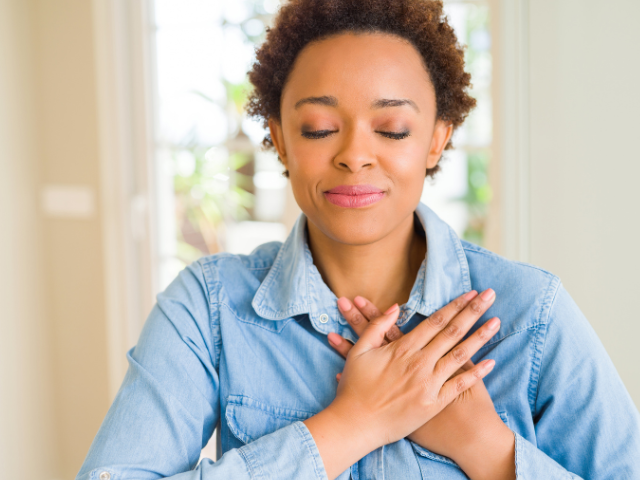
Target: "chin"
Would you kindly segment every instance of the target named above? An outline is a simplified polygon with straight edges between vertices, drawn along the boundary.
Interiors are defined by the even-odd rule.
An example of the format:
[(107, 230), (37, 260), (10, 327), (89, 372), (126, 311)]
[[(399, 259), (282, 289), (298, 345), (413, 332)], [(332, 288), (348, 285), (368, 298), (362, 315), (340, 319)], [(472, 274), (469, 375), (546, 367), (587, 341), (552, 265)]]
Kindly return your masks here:
[(372, 208), (358, 209), (344, 209), (344, 212), (337, 212), (332, 208), (324, 210), (320, 215), (307, 216), (313, 224), (328, 237), (337, 242), (350, 245), (365, 245), (374, 243), (389, 234), (397, 225), (399, 219), (398, 215), (390, 215), (389, 211), (376, 210)]

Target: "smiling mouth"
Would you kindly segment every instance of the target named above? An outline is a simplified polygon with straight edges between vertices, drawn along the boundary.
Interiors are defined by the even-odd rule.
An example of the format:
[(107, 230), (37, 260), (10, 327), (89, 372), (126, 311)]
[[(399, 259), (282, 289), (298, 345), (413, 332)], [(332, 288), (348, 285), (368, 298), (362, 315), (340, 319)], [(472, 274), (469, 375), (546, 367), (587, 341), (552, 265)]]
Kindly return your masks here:
[(386, 195), (384, 191), (372, 185), (362, 184), (357, 185), (341, 185), (324, 192), (325, 198), (331, 203), (338, 206), (346, 208), (358, 208), (370, 205), (379, 201)]

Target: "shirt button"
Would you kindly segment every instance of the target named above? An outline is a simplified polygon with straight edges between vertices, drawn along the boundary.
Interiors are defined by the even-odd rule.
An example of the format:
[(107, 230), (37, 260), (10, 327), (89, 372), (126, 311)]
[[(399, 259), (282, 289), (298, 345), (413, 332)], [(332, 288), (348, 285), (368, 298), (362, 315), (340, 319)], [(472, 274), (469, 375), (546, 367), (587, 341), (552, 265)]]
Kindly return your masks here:
[(327, 323), (329, 319), (328, 315), (326, 314), (321, 314), (319, 318), (320, 322), (323, 323)]
[(109, 472), (104, 471), (100, 473), (99, 480), (110, 480), (111, 478), (111, 476)]

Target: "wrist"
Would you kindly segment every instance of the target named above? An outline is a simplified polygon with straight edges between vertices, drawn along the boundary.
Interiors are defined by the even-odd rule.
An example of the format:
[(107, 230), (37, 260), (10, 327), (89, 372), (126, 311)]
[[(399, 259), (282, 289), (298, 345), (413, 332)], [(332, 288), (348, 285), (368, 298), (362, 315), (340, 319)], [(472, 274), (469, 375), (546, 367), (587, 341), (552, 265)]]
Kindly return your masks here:
[(315, 442), (323, 462), (327, 475), (330, 480), (335, 478), (355, 463), (382, 444), (376, 441), (376, 436), (372, 434), (371, 429), (363, 417), (345, 406), (334, 402), (322, 411), (304, 421)]
[(460, 467), (471, 480), (515, 480), (515, 437), (513, 431), (508, 428), (496, 414), (499, 422), (483, 430), (476, 436), (458, 448), (451, 457)]

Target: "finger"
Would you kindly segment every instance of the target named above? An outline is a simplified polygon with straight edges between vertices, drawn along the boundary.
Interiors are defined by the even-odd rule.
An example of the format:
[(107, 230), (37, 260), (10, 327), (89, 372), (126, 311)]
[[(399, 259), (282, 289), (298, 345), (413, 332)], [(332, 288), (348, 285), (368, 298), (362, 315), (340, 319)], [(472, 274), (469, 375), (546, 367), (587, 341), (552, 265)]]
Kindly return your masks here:
[(367, 324), (367, 326), (363, 333), (350, 351), (348, 355), (360, 355), (374, 348), (380, 347), (384, 340), (385, 333), (397, 320), (399, 312), (399, 308), (397, 304), (394, 304), (391, 308), (386, 311), (382, 316), (378, 317)]
[(361, 296), (356, 296), (353, 302), (357, 308), (361, 311), (368, 320), (373, 320), (371, 319), (376, 318), (382, 314), (379, 310), (375, 305), (365, 298)]
[(448, 379), (452, 378), (453, 377), (471, 369), (475, 365), (470, 361), (472, 360), (468, 360), (465, 364), (461, 366), (458, 370), (448, 377)]
[[(452, 373), (466, 365), (472, 355), (476, 352), (499, 330), (500, 322), (498, 318), (494, 317), (483, 325), (467, 339), (459, 344), (449, 353), (436, 362), (434, 373), (438, 377), (443, 376), (447, 379)], [(470, 372), (473, 368), (466, 370)]]
[(428, 351), (432, 358), (439, 359), (446, 355), (449, 350), (455, 351), (452, 347), (462, 339), (468, 331), (486, 311), (493, 303), (495, 299), (495, 293), (492, 289), (488, 289), (481, 294), (477, 296), (452, 320), (447, 324), (445, 328), (434, 337), (424, 348)]
[[(369, 314), (374, 316), (367, 318), (359, 308), (355, 304), (355, 306), (345, 297), (338, 298), (338, 306), (341, 312), (347, 321), (352, 327), (357, 335), (360, 336), (365, 330), (370, 319), (378, 317), (382, 315), (374, 305), (368, 302), (371, 306), (368, 310)], [(386, 338), (381, 345), (385, 345), (392, 341), (401, 337), (402, 333), (396, 325), (394, 324), (386, 334)]]
[(338, 300), (338, 307), (344, 317), (354, 330), (356, 334), (360, 337), (367, 327), (368, 321), (363, 315), (358, 308), (355, 308), (353, 304), (345, 297), (340, 297)]
[[(403, 342), (409, 342), (411, 350), (417, 350), (421, 349), (446, 327), (452, 319), (466, 308), (469, 304), (477, 295), (476, 291), (472, 290), (454, 300), (439, 310), (435, 312), (403, 337)], [(437, 358), (443, 357), (441, 355)]]
[(393, 324), (386, 333), (385, 338), (386, 338), (388, 342), (392, 342), (404, 336), (404, 334), (399, 328), (396, 324)]
[(465, 362), (460, 368), (464, 371), (465, 371), (469, 370), (475, 366), (475, 365), (470, 359)]
[[(367, 299), (361, 296), (356, 296), (353, 302), (357, 308), (364, 316), (369, 321), (381, 315), (381, 313), (375, 305)], [(401, 331), (398, 326), (394, 324), (386, 333), (386, 337), (387, 343), (397, 340), (404, 335)]]
[(458, 395), (472, 386), (487, 375), (492, 369), (495, 364), (495, 360), (484, 360), (469, 370), (445, 382), (439, 392), (438, 399), (443, 406), (443, 408), (453, 401)]
[(353, 345), (352, 343), (342, 337), (338, 334), (334, 332), (330, 332), (328, 335), (328, 340), (330, 345), (335, 349), (345, 358), (346, 358)]
[(336, 376), (336, 380), (339, 382), (341, 378), (342, 374), (343, 373), (338, 373)]

